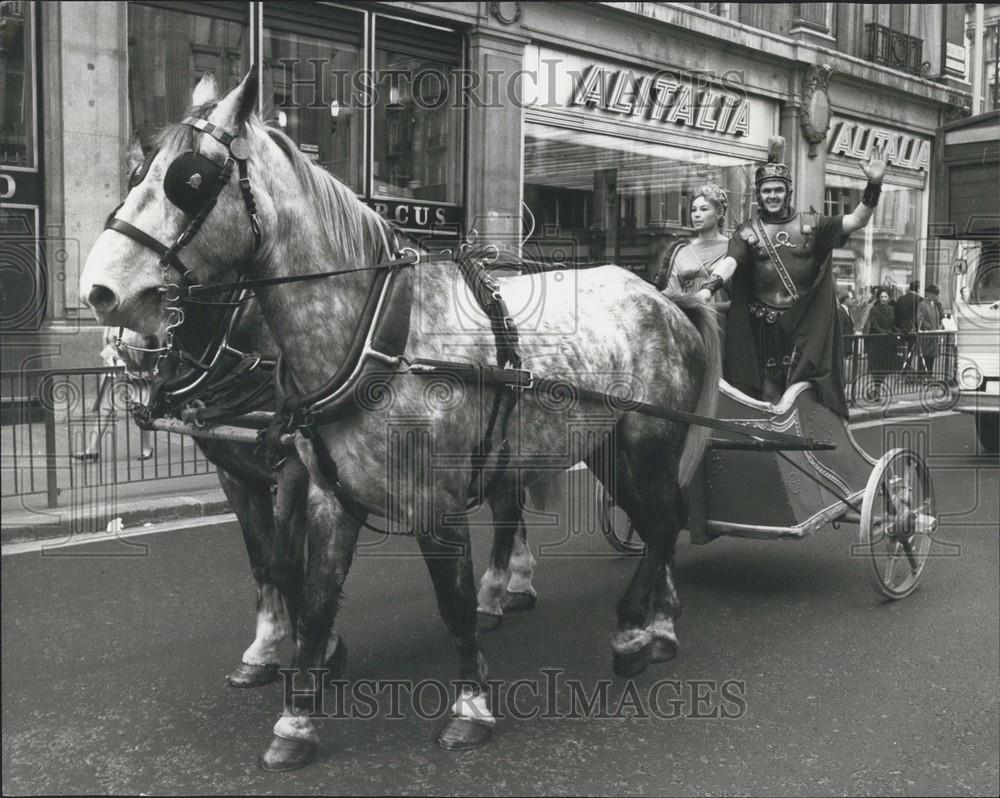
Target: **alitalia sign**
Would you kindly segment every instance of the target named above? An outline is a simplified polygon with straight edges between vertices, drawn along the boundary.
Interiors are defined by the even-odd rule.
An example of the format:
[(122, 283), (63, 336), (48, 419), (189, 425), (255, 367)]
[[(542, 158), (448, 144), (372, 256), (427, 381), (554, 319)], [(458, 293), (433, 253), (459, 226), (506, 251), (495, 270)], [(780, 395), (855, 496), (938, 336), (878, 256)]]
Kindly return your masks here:
[(579, 77), (570, 102), (572, 106), (598, 108), (608, 113), (671, 126), (685, 127), (738, 138), (750, 137), (751, 107), (749, 98), (736, 92), (696, 83), (692, 78), (674, 73), (638, 74), (630, 69), (615, 69), (591, 63)]
[(898, 131), (877, 127), (861, 122), (844, 120), (835, 117), (832, 126), (833, 130), (828, 151), (830, 154), (863, 160), (867, 160), (876, 147), (884, 148), (887, 162), (901, 168), (927, 171), (929, 167), (931, 140)]

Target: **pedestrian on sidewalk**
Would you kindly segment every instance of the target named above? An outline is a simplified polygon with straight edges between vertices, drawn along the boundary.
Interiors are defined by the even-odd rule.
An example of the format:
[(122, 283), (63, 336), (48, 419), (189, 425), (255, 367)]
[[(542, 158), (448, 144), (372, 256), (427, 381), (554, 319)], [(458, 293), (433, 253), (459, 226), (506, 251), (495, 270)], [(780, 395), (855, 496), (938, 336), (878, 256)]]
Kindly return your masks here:
[(885, 374), (893, 370), (894, 344), (894, 331), (896, 324), (895, 307), (891, 304), (889, 291), (885, 288), (879, 288), (877, 295), (877, 302), (870, 310), (865, 331), (870, 337), (867, 343), (869, 362), (869, 372)]
[[(940, 291), (937, 285), (930, 284), (926, 287), (924, 300), (920, 305), (918, 311), (918, 327), (920, 335), (920, 349), (927, 372), (933, 374), (934, 370), (934, 364), (937, 359), (941, 337), (936, 331), (942, 330), (943, 309), (939, 300)], [(926, 335), (922, 333), (931, 333)]]
[[(112, 369), (125, 365), (131, 376), (116, 372), (103, 375), (91, 411), (97, 418), (95, 427), (91, 429), (87, 445), (84, 451), (71, 453), (74, 459), (93, 462), (100, 458), (102, 440), (110, 424), (116, 421), (119, 409), (126, 410), (125, 404), (129, 400), (141, 403), (148, 403), (151, 385), (151, 371), (156, 355), (143, 350), (155, 349), (158, 345), (155, 338), (145, 336), (125, 328), (109, 327), (104, 330), (104, 348), (101, 353), (105, 366)], [(140, 433), (140, 451), (136, 459), (148, 461), (154, 454), (153, 431), (142, 429)], [(120, 349), (116, 343), (120, 333), (123, 345)]]

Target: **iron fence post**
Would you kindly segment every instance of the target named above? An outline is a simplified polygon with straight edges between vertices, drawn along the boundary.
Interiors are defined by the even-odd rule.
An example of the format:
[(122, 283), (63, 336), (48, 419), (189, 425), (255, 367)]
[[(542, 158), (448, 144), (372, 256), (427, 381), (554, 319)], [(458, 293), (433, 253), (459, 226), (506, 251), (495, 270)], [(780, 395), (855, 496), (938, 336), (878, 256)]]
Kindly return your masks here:
[(48, 507), (53, 508), (58, 505), (58, 483), (56, 451), (56, 430), (55, 409), (47, 402), (43, 401), (46, 461), (46, 482)]

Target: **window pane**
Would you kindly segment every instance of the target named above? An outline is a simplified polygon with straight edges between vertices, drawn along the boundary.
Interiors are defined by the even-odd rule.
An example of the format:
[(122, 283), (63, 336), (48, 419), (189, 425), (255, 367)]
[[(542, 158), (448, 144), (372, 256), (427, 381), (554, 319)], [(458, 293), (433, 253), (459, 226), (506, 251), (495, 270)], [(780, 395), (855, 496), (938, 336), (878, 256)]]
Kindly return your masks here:
[[(144, 146), (148, 146), (158, 128), (178, 122), (191, 106), (192, 91), (206, 71), (215, 75), (221, 95), (239, 84), (249, 67), (247, 25), (237, 20), (132, 3), (129, 7), (129, 97), (132, 125)], [(246, 14), (247, 3), (218, 4), (221, 9)]]
[(565, 252), (566, 242), (572, 241), (569, 261), (578, 264), (612, 262), (653, 277), (661, 253), (674, 239), (690, 237), (690, 205), (696, 189), (709, 180), (720, 185), (729, 193), (729, 208), (725, 222), (726, 232), (731, 232), (735, 223), (747, 216), (752, 200), (752, 163), (737, 158), (528, 123), (526, 130), (524, 162), (524, 201), (531, 212), (525, 226), (534, 230), (526, 242), (530, 256), (547, 260), (546, 240)]
[(347, 41), (266, 27), (264, 42), (264, 118), (282, 128), (309, 158), (333, 174), (359, 194), (363, 191), (363, 109), (351, 107), (351, 78), (362, 68), (361, 25), (358, 19), (356, 40)]
[(460, 38), (455, 34), (412, 25), (409, 37), (402, 35), (407, 27), (402, 21), (377, 18), (375, 62), (377, 91), (374, 111), (373, 194), (380, 196), (456, 203), (461, 201), (463, 150), (463, 113), (455, 99), (453, 71), (461, 65)]
[(3, 41), (0, 47), (0, 96), (0, 120), (0, 163), (4, 166), (33, 167), (37, 165), (35, 150), (33, 79), (33, 43), (32, 5), (24, 2), (14, 3), (4, 3), (4, 11), (0, 26), (3, 32)]

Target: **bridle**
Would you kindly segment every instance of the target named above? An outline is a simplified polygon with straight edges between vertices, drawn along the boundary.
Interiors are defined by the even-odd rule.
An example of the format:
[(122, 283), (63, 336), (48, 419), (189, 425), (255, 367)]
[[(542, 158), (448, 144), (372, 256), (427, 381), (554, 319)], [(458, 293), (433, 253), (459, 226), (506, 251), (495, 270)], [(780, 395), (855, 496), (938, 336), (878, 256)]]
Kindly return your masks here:
[[(170, 247), (117, 215), (125, 200), (108, 216), (104, 228), (124, 235), (158, 254), (167, 312), (169, 319), (165, 329), (165, 340), (160, 348), (153, 374), (158, 376), (160, 363), (174, 350), (174, 331), (184, 323), (185, 316), (182, 304), (193, 288), (199, 285), (196, 276), (181, 260), (179, 254), (197, 235), (231, 177), (235, 165), (238, 172), (240, 187), (254, 239), (254, 252), (258, 251), (262, 243), (262, 231), (249, 176), (248, 161), (250, 151), (247, 141), (206, 120), (188, 116), (180, 123), (210, 136), (227, 148), (227, 157), (222, 165), (193, 149), (177, 156), (168, 168), (164, 180), (164, 193), (168, 200), (182, 211), (190, 220)], [(154, 151), (129, 179), (129, 192), (141, 183), (155, 155)], [(169, 271), (172, 267), (179, 276), (177, 282), (169, 281)], [(119, 338), (115, 345), (133, 348)]]

